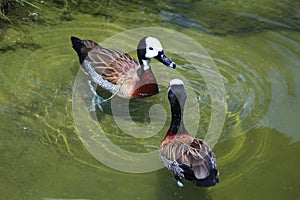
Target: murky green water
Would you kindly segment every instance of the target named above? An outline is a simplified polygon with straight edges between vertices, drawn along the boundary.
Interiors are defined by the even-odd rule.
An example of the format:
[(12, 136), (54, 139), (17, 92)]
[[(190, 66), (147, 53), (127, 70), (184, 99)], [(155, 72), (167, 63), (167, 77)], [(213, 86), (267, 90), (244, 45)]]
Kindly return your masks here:
[[(145, 2), (107, 1), (100, 3), (78, 3), (77, 8), (66, 16), (51, 8), (45, 10), (36, 21), (28, 22), (26, 26), (3, 29), (3, 39), (0, 43), (0, 110), (0, 199), (197, 199), (300, 199), (300, 158), (299, 127), (300, 101), (299, 97), (300, 85), (300, 36), (299, 32), (300, 16), (300, 4), (296, 1), (245, 1), (172, 1), (149, 3)], [(166, 169), (161, 169), (145, 173), (128, 173), (113, 169), (95, 159), (87, 149), (88, 143), (84, 142), (74, 121), (74, 84), (81, 72), (77, 57), (71, 47), (69, 36), (73, 35), (99, 42), (127, 30), (153, 26), (157, 28), (166, 28), (185, 34), (203, 46), (213, 59), (221, 74), (226, 94), (226, 117), (220, 138), (214, 148), (220, 173), (220, 182), (217, 186), (207, 189), (199, 188), (187, 182), (183, 188), (179, 188)], [(150, 125), (151, 121), (148, 111), (153, 104), (160, 105), (165, 111), (159, 131), (150, 137), (142, 138), (128, 134), (118, 127), (111, 110), (110, 102), (104, 105), (104, 113), (96, 112), (94, 117), (84, 108), (87, 113), (86, 120), (91, 119), (103, 129), (107, 140), (124, 151), (140, 154), (156, 151), (168, 127), (170, 110), (166, 96), (166, 85), (175, 72), (153, 62), (153, 70), (161, 86), (161, 93), (147, 99), (129, 101), (131, 118), (139, 126)], [(198, 67), (185, 62), (183, 55), (166, 49), (166, 53), (178, 64), (176, 71), (188, 82), (188, 86), (196, 96), (188, 95), (191, 102), (191, 110), (199, 107), (201, 118), (196, 127), (197, 137), (204, 137), (209, 128), (212, 114), (212, 99), (206, 80), (196, 71), (202, 69), (200, 56)], [(187, 121), (193, 121), (193, 111), (184, 113)], [(91, 98), (84, 89), (83, 98), (88, 104)], [(145, 131), (150, 133), (157, 126), (149, 126)], [(117, 116), (129, 121), (128, 116)], [(99, 149), (106, 149), (105, 142)], [(89, 78), (82, 76), (85, 82)]]

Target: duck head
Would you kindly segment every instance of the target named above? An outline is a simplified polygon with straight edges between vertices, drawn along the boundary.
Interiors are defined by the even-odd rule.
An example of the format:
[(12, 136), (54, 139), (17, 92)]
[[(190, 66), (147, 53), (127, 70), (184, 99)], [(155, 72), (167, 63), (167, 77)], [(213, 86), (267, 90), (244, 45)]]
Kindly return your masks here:
[(159, 40), (153, 37), (144, 37), (139, 43), (137, 47), (137, 53), (139, 61), (144, 71), (150, 68), (150, 60), (153, 58), (157, 59), (159, 61), (169, 67), (174, 69), (176, 68), (176, 64), (165, 55), (161, 44)]

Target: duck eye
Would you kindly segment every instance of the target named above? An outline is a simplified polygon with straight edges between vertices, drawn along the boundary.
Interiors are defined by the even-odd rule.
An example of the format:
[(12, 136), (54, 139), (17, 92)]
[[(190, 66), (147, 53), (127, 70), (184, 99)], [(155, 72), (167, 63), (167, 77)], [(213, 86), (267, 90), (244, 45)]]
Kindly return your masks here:
[(149, 47), (149, 50), (153, 50), (153, 47)]

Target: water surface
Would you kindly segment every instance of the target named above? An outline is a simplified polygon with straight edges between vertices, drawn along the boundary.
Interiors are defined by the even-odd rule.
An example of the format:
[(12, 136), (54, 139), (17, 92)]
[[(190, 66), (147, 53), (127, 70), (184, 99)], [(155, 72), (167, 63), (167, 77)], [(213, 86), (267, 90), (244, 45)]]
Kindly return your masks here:
[[(198, 1), (170, 1), (163, 2), (156, 1), (155, 4), (146, 2), (106, 1), (70, 4), (71, 11), (67, 14), (41, 4), (45, 11), (40, 11), (39, 19), (22, 23), (20, 27), (7, 25), (3, 32), (3, 39), (0, 43), (0, 128), (0, 190), (2, 199), (178, 199), (300, 199), (299, 166), (300, 139), (298, 117), (300, 112), (299, 95), (300, 66), (299, 3), (295, 1)], [(154, 26), (169, 29), (185, 34), (201, 44), (213, 59), (221, 75), (226, 94), (226, 117), (220, 138), (214, 148), (220, 173), (218, 185), (209, 189), (199, 188), (186, 181), (184, 188), (178, 188), (167, 169), (161, 169), (146, 173), (128, 173), (116, 170), (100, 162), (91, 155), (80, 138), (74, 119), (72, 107), (74, 83), (80, 69), (76, 54), (71, 47), (70, 40), (71, 35), (99, 42), (129, 29)], [(166, 84), (174, 73), (170, 70), (154, 62), (153, 70), (161, 84), (161, 93), (147, 99), (130, 101), (130, 117), (139, 127), (152, 122), (147, 110), (154, 104), (158, 104), (165, 108), (165, 114), (162, 118), (165, 122), (159, 132), (150, 137), (144, 138), (135, 137), (121, 130), (114, 121), (109, 104), (104, 105), (105, 113), (97, 112), (95, 121), (103, 127), (107, 138), (115, 145), (128, 152), (143, 153), (156, 151), (168, 127), (170, 111), (166, 95)], [(188, 81), (189, 88), (196, 94), (196, 98), (189, 96), (191, 100), (196, 100), (201, 118), (196, 128), (196, 136), (204, 138), (209, 127), (212, 110), (210, 92), (204, 79), (196, 70), (202, 70), (200, 57), (198, 66), (193, 66), (186, 62), (183, 57), (173, 52), (169, 52), (170, 57), (178, 63), (177, 72)], [(194, 115), (188, 112), (184, 114), (187, 120), (192, 120)], [(90, 101), (91, 96), (85, 96), (86, 103)], [(134, 51), (129, 53), (136, 56)]]

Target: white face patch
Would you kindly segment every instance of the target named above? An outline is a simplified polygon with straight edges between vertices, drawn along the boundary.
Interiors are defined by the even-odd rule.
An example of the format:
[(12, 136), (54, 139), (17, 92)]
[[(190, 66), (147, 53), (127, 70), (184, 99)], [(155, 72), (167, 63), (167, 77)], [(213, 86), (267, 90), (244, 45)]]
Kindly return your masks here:
[(168, 93), (170, 91), (171, 87), (171, 86), (178, 85), (183, 85), (184, 87), (184, 84), (182, 80), (180, 79), (172, 79), (169, 84)]
[(184, 85), (183, 81), (179, 79), (172, 79), (170, 82), (170, 86), (175, 85)]
[(145, 40), (146, 46), (146, 52), (145, 57), (151, 59), (149, 58), (153, 58), (158, 55), (159, 52), (163, 51), (162, 45), (161, 44), (159, 40), (155, 38), (151, 37), (147, 37)]

